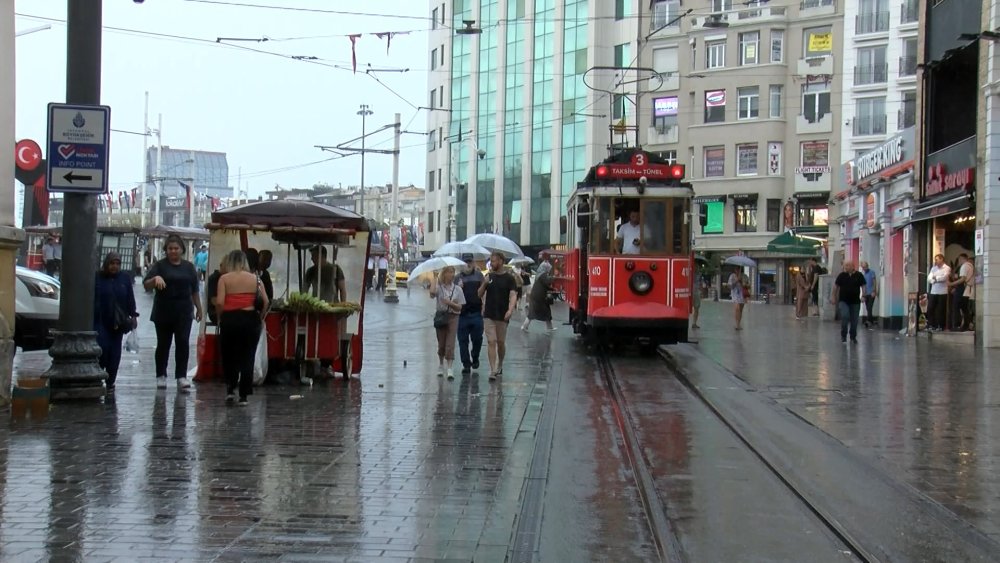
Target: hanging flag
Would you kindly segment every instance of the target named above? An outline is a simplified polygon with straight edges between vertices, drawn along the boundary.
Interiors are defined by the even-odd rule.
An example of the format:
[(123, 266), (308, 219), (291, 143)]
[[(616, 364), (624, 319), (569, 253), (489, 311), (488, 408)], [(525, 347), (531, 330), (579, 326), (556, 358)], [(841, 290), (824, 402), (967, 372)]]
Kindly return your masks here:
[(140, 188), (133, 188), (131, 191), (130, 206), (134, 208), (135, 206), (136, 208), (137, 194), (137, 190)]
[(386, 53), (388, 56), (391, 40), (396, 35), (410, 34), (407, 30), (406, 32), (383, 32), (374, 34), (380, 39), (386, 39)]
[(107, 209), (109, 213), (113, 211), (113, 202), (112, 197), (110, 192), (109, 191), (106, 195), (106, 201)]
[(213, 212), (217, 210), (219, 206), (220, 202), (220, 199), (216, 197), (210, 197), (211, 207), (211, 208)]
[(180, 181), (177, 181), (185, 191), (185, 210), (190, 209), (191, 201), (191, 187), (190, 185)]
[(357, 66), (356, 51), (356, 42), (361, 36), (361, 34), (352, 34), (347, 36), (351, 42), (352, 60), (352, 67), (354, 72), (356, 73)]

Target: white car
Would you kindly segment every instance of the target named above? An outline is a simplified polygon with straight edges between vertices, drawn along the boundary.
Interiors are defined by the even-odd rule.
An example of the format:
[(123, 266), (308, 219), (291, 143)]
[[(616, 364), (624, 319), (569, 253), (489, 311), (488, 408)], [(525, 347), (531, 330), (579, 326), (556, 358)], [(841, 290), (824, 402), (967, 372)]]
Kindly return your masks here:
[(59, 316), (60, 281), (41, 272), (17, 266), (16, 270), (15, 321), (15, 345), (26, 351), (46, 349), (51, 346), (53, 339), (49, 331), (56, 328)]

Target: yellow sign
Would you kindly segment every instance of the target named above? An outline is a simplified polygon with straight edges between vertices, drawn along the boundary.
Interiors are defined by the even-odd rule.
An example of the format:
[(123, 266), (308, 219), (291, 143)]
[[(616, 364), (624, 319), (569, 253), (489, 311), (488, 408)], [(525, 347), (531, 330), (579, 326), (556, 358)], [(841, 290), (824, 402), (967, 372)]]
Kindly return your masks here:
[(618, 123), (613, 126), (613, 128), (616, 133), (623, 134), (627, 131), (627, 125), (626, 120), (623, 116)]
[(832, 51), (833, 42), (832, 33), (829, 32), (825, 33), (815, 33), (809, 35), (808, 44), (808, 52), (828, 52)]

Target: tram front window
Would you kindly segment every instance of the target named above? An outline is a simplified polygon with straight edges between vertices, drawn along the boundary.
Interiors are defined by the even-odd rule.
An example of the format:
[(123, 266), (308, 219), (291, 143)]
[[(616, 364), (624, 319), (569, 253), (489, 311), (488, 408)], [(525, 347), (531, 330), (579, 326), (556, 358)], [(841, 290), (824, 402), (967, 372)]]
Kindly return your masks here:
[[(684, 200), (665, 198), (663, 199), (618, 199), (612, 206), (608, 200), (600, 201), (596, 207), (592, 251), (599, 253), (613, 253), (627, 255), (659, 256), (666, 255), (685, 254), (688, 248), (687, 235), (687, 226), (684, 222), (685, 207)], [(615, 216), (610, 216), (612, 208)]]

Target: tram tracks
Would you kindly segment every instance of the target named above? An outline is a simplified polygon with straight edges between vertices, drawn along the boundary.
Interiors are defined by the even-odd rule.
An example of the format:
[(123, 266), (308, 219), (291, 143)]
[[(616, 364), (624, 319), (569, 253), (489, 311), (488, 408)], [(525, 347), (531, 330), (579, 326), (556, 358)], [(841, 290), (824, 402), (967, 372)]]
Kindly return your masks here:
[[(622, 439), (624, 452), (647, 518), (647, 523), (661, 561), (677, 562), (699, 560), (698, 554), (691, 553), (684, 547), (698, 543), (699, 538), (686, 538), (682, 526), (669, 516), (671, 503), (669, 492), (663, 493), (657, 488), (657, 472), (647, 455), (649, 437), (644, 435), (638, 424), (617, 367), (634, 373), (639, 365), (645, 364), (645, 370), (649, 369), (650, 359), (620, 358), (613, 359), (603, 350), (596, 357)], [(703, 396), (682, 372), (671, 369), (668, 377), (675, 377), (678, 384), (676, 391), (685, 394), (682, 398), (692, 408), (704, 413), (701, 424), (716, 425), (716, 433), (728, 434), (744, 452), (744, 459), (758, 466), (752, 470), (759, 475), (768, 474), (779, 483), (786, 506), (795, 505), (812, 516), (813, 526), (820, 527), (833, 544), (834, 559), (878, 562), (879, 558), (866, 551), (836, 519), (831, 517), (809, 500), (783, 472), (746, 438), (725, 414)], [(796, 542), (792, 529), (786, 541)], [(771, 558), (774, 554), (758, 553), (753, 555)], [(806, 557), (808, 552), (802, 551), (801, 556)], [(757, 545), (765, 545), (768, 541), (762, 541)], [(750, 522), (751, 527), (761, 524)], [(663, 367), (670, 367), (663, 361)]]

